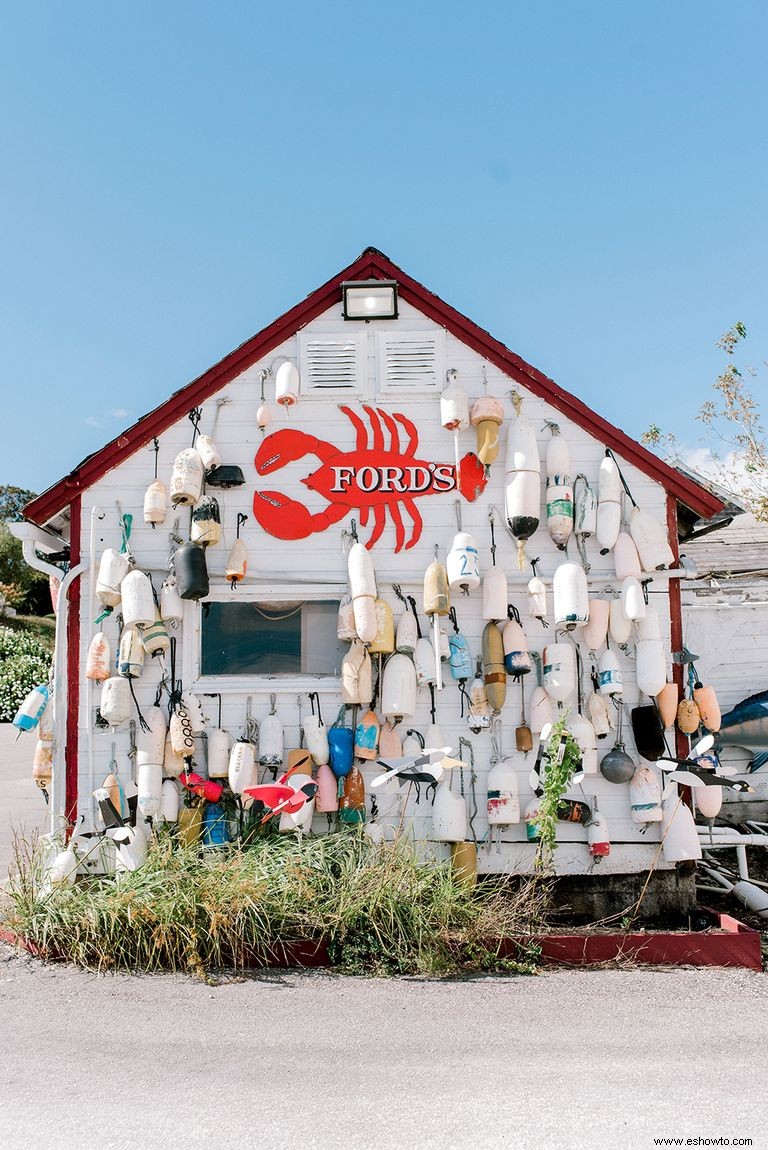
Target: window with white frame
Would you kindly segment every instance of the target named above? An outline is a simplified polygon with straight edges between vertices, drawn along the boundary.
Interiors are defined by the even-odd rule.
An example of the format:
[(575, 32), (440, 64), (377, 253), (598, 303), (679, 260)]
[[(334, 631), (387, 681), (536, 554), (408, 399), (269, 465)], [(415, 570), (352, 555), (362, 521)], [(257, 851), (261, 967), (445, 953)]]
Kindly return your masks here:
[(201, 635), (200, 675), (207, 676), (293, 677), (303, 675), (339, 677), (347, 645), (337, 639), (338, 600), (272, 601), (257, 602), (229, 599), (225, 601), (209, 601), (202, 604), (200, 625)]

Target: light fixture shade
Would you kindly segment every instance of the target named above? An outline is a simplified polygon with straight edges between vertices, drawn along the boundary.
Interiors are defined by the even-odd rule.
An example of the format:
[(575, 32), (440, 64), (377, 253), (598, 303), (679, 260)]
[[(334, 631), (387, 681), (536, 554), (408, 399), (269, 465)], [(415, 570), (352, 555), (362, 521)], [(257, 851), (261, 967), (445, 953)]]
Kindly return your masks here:
[(343, 317), (347, 320), (394, 319), (398, 318), (398, 306), (397, 283), (392, 280), (370, 280), (368, 281), (347, 281), (342, 283), (343, 301)]

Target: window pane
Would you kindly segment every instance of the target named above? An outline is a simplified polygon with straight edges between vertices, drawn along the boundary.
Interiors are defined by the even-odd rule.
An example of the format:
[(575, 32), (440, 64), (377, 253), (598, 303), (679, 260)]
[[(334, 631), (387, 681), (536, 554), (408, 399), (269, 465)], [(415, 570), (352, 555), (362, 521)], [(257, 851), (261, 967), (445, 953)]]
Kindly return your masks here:
[(202, 675), (338, 675), (346, 645), (337, 641), (336, 628), (338, 605), (335, 601), (265, 603), (241, 602), (214, 602), (203, 604), (201, 670)]

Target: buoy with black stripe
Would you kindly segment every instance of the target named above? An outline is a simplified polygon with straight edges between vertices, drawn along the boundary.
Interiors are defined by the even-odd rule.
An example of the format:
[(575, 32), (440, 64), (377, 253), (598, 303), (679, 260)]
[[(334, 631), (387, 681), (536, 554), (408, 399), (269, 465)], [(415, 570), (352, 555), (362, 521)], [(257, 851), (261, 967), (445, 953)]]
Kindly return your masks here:
[(509, 605), (508, 610), (508, 618), (502, 630), (502, 642), (504, 657), (504, 664), (506, 672), (516, 680), (529, 673), (532, 668), (527, 639), (517, 611), (513, 606)]
[(508, 432), (506, 459), (505, 494), (505, 511), (508, 528), (518, 542), (518, 568), (523, 571), (525, 565), (525, 543), (535, 532), (539, 523), (541, 492), (541, 463), (533, 425), (520, 415), (522, 398), (518, 395), (513, 398), (517, 415)]

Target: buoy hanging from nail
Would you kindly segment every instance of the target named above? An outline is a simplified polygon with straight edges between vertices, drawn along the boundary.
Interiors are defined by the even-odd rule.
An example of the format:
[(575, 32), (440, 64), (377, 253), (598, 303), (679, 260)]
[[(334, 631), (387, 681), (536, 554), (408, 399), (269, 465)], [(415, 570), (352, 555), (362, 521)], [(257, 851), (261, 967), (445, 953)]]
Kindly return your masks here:
[(507, 526), (518, 543), (518, 568), (523, 571), (525, 565), (525, 542), (536, 532), (539, 522), (541, 491), (541, 463), (534, 429), (530, 422), (520, 415), (522, 398), (517, 392), (512, 397), (516, 412), (516, 420), (510, 425), (507, 442), (505, 490), (505, 510)]

